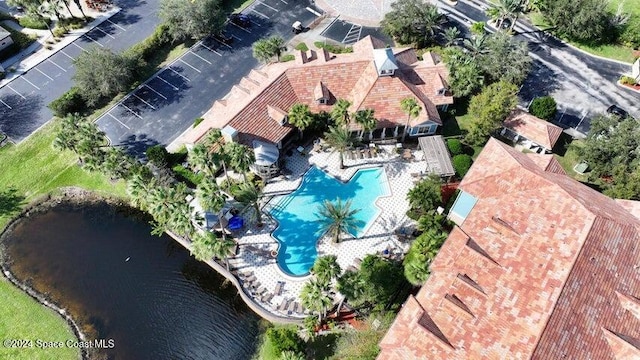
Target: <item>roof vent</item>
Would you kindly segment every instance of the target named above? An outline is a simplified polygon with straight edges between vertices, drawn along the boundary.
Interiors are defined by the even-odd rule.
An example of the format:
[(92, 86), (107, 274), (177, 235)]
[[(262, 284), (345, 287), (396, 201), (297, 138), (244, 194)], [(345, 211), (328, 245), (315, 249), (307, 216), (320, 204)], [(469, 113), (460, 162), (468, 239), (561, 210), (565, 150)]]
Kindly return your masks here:
[(449, 346), (450, 348), (455, 349), (449, 341), (444, 334), (429, 315), (425, 311), (417, 322), (421, 327), (434, 336), (443, 343)]
[(467, 305), (462, 302), (460, 298), (459, 298), (454, 294), (445, 294), (445, 299), (466, 313), (474, 317), (476, 317), (474, 315), (468, 307)]
[(268, 115), (280, 125), (282, 126), (286, 124), (288, 115), (286, 112), (279, 108), (274, 106), (268, 105), (267, 107)]
[(486, 294), (484, 290), (477, 282), (470, 278), (467, 274), (463, 274), (459, 273), (456, 278), (460, 280), (464, 283), (468, 285), (472, 288), (481, 293), (486, 296)]
[(478, 244), (473, 239), (469, 237), (466, 243), (466, 246), (471, 249), (475, 251), (475, 252), (489, 260), (495, 264), (499, 266), (499, 264)]

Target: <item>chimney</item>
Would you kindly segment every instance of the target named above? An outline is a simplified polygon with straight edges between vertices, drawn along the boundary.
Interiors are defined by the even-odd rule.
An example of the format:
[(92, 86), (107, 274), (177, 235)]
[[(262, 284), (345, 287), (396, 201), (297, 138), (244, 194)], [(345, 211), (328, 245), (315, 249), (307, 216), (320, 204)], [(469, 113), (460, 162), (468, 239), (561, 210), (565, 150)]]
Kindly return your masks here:
[(222, 136), (225, 142), (226, 143), (237, 142), (238, 131), (234, 128), (232, 126), (226, 125), (221, 131)]

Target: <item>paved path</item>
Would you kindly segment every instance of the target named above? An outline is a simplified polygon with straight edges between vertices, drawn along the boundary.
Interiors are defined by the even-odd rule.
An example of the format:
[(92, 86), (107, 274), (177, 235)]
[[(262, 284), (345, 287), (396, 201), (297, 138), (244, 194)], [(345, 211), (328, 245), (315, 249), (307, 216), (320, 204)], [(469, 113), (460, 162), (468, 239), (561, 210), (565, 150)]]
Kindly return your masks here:
[[(20, 142), (50, 120), (53, 114), (46, 106), (72, 87), (72, 75), (76, 72), (72, 61), (82, 52), (91, 47), (103, 47), (119, 52), (141, 41), (152, 34), (159, 21), (157, 17), (157, 11), (159, 7), (159, 0), (136, 1), (132, 0), (118, 0), (117, 5), (122, 9), (119, 13), (106, 20), (90, 31), (81, 35), (75, 40), (54, 54), (39, 61), (38, 64), (0, 88), (0, 131), (6, 133), (13, 142)], [(19, 68), (20, 64), (12, 66)]]

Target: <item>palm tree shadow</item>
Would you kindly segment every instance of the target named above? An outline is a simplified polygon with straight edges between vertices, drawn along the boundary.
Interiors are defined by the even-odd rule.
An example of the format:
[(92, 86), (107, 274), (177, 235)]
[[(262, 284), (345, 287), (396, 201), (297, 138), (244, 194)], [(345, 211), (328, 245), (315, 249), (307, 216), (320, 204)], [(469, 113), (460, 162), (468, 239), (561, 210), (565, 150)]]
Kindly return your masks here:
[(9, 188), (0, 192), (0, 216), (10, 215), (20, 210), (24, 203), (25, 197), (17, 192), (17, 189), (13, 188)]

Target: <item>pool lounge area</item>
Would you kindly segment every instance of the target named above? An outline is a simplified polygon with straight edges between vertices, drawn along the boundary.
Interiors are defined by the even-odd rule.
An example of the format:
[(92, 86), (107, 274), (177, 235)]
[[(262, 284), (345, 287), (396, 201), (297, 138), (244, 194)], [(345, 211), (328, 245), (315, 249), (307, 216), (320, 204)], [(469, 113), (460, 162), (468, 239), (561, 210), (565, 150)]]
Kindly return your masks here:
[[(235, 235), (239, 245), (237, 255), (229, 260), (231, 269), (240, 278), (246, 293), (250, 294), (263, 309), (277, 315), (293, 318), (302, 318), (308, 315), (301, 309), (299, 295), (303, 285), (309, 279), (308, 270), (317, 256), (336, 255), (339, 264), (343, 270), (359, 266), (359, 261), (369, 254), (382, 254), (390, 249), (397, 254), (408, 251), (409, 243), (397, 235), (399, 229), (415, 226), (414, 222), (406, 217), (408, 206), (405, 196), (416, 180), (415, 174), (422, 173), (426, 167), (424, 161), (406, 161), (397, 152), (394, 145), (385, 145), (375, 158), (345, 158), (346, 169), (339, 169), (339, 153), (310, 151), (312, 146), (303, 153), (293, 152), (284, 159), (285, 174), (269, 180), (265, 185), (261, 202), (264, 226), (260, 227), (252, 226), (253, 219), (247, 214), (242, 214), (247, 224), (241, 233)], [(372, 219), (363, 218), (364, 224), (356, 239), (342, 234), (340, 243), (335, 243), (327, 236), (315, 235), (311, 238), (290, 248), (282, 248), (276, 237), (281, 236), (278, 211), (282, 213), (288, 200), (306, 200), (304, 195), (317, 196), (312, 189), (311, 195), (305, 193), (311, 183), (329, 184), (348, 187), (352, 178), (354, 189), (369, 183), (368, 174), (378, 177), (382, 194), (362, 199), (362, 203), (372, 203), (365, 211), (373, 211)], [(315, 214), (302, 204), (298, 205), (305, 210), (302, 216), (308, 220), (315, 219)], [(300, 232), (295, 222), (283, 215), (290, 231)], [(421, 159), (421, 150), (414, 150), (414, 158)], [(355, 177), (359, 173), (365, 174), (365, 179)], [(305, 252), (295, 254), (295, 250)], [(284, 244), (288, 241), (285, 234)], [(306, 179), (308, 186), (303, 186)]]

